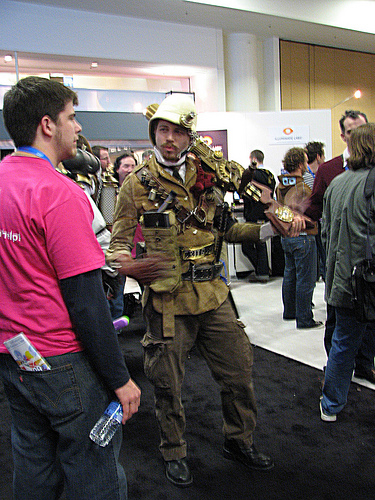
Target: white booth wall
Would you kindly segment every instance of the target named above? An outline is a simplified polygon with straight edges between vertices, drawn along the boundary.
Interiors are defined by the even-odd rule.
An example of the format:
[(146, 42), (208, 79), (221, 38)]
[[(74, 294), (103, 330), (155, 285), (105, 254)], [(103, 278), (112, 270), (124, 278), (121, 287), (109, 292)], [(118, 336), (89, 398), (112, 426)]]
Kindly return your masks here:
[[(331, 110), (313, 110), (307, 111), (256, 112), (248, 113), (229, 112), (225, 113), (204, 113), (198, 114), (197, 131), (227, 130), (228, 159), (236, 161), (246, 168), (249, 164), (249, 153), (255, 149), (262, 150), (265, 156), (264, 166), (274, 174), (277, 184), (277, 177), (280, 173), (282, 165), (282, 160), (287, 150), (292, 147), (303, 147), (308, 141), (319, 141), (325, 144), (326, 159), (330, 159), (332, 155), (331, 136)], [(243, 255), (240, 244), (228, 244), (228, 273), (230, 278), (242, 273), (252, 271), (253, 267), (247, 258)], [(272, 269), (271, 247), (270, 240), (267, 245), (270, 269)], [(230, 203), (232, 199), (230, 194), (226, 199)], [(243, 221), (240, 215), (236, 214), (239, 221)]]
[[(332, 155), (331, 134), (331, 110), (304, 110), (302, 111), (260, 112), (243, 113), (229, 112), (199, 113), (198, 117), (197, 130), (227, 130), (228, 152), (228, 159), (236, 161), (246, 168), (249, 164), (249, 153), (256, 148), (264, 152), (265, 157), (264, 166), (268, 169), (277, 177), (280, 173), (283, 157), (288, 149), (292, 147), (303, 147), (308, 141), (319, 141), (325, 144), (326, 159), (330, 159)], [(288, 134), (284, 131), (294, 131)]]

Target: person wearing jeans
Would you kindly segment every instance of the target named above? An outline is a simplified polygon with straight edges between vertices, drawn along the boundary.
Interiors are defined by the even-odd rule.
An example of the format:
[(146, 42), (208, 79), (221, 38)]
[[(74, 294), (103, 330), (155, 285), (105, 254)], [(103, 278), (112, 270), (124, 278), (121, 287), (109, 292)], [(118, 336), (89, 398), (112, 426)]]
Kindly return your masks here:
[[(0, 262), (0, 295), (2, 303), (0, 310), (0, 375), (10, 407), (12, 419), (11, 434), (14, 465), (13, 486), (15, 500), (34, 498), (41, 500), (58, 500), (63, 489), (66, 500), (92, 500), (127, 500), (127, 485), (125, 473), (119, 461), (121, 433), (117, 435), (112, 443), (102, 449), (88, 438), (90, 431), (112, 399), (117, 398), (123, 409), (123, 424), (138, 411), (141, 391), (130, 377), (113, 325), (103, 286), (101, 270), (105, 262), (104, 255), (92, 227), (94, 213), (86, 195), (80, 187), (56, 169), (60, 162), (76, 156), (78, 135), (82, 128), (75, 118), (74, 106), (78, 104), (78, 97), (71, 89), (53, 80), (31, 76), (20, 80), (4, 94), (3, 115), (5, 125), (17, 149), (13, 154), (5, 157), (0, 164)], [(23, 332), (33, 347), (49, 364), (44, 371), (36, 371), (33, 365), (23, 370), (7, 350), (6, 342)]]
[[(341, 138), (347, 146), (343, 153), (320, 165), (316, 172), (311, 195), (309, 199), (305, 214), (315, 221), (320, 221), (322, 217), (324, 195), (329, 185), (335, 177), (345, 172), (348, 168), (347, 161), (350, 155), (350, 138), (352, 131), (361, 125), (368, 123), (368, 118), (364, 112), (353, 110), (346, 110), (340, 118), (339, 123), (340, 134)], [(364, 334), (364, 336), (355, 361), (355, 376), (369, 381), (375, 384), (375, 370), (374, 363), (375, 351), (374, 340), (371, 332)], [(325, 326), (324, 343), (325, 350), (328, 358), (331, 345), (331, 341), (335, 325), (335, 310), (327, 302), (327, 314)], [(320, 251), (318, 250), (318, 255), (324, 256), (321, 264), (324, 260), (323, 280), (326, 280), (325, 273), (326, 261), (324, 245)], [(321, 234), (321, 223), (317, 222), (320, 226), (320, 236)]]
[[(322, 241), (326, 250), (326, 288), (325, 293), (326, 301), (335, 313), (336, 321), (329, 353), (320, 405), (321, 420), (328, 422), (336, 421), (337, 415), (345, 406), (358, 350), (361, 346), (363, 338), (372, 339), (374, 324), (356, 321), (353, 299), (352, 278), (352, 269), (366, 258), (366, 238), (368, 222), (367, 207), (364, 189), (370, 170), (375, 168), (375, 123), (365, 123), (351, 131), (349, 142), (350, 146), (350, 156), (348, 160), (348, 170), (334, 178), (327, 189), (324, 199), (322, 223)], [(373, 254), (375, 249), (375, 230), (374, 223), (375, 203), (373, 195), (370, 199), (369, 212), (370, 216), (369, 233), (370, 248)]]
[[(336, 414), (340, 412), (344, 407), (346, 403), (354, 367), (354, 360), (362, 341), (362, 339), (367, 327), (367, 323), (360, 323), (355, 319), (354, 310), (343, 308), (335, 307), (336, 319), (336, 325), (332, 339), (331, 347), (325, 372), (325, 380), (323, 388), (321, 404), (321, 409), (323, 413), (322, 420), (336, 420)], [(333, 416), (335, 419), (325, 419), (324, 416)]]
[[(283, 320), (296, 320), (296, 325), (298, 329), (322, 327), (322, 322), (314, 321), (312, 309), (312, 299), (316, 281), (317, 253), (315, 236), (317, 232), (317, 228), (307, 230), (296, 237), (282, 237), (281, 242), (284, 251), (285, 261), (284, 275), (282, 287), (283, 311)], [(307, 167), (307, 153), (301, 148), (293, 147), (284, 155), (283, 164), (285, 173), (278, 177), (279, 181), (276, 191), (277, 202), (303, 213), (303, 204), (312, 192), (303, 179), (303, 174)]]
[[(21, 372), (13, 358), (6, 354), (0, 354), (0, 374), (9, 403), (13, 422), (12, 431), (12, 441), (14, 468), (13, 485), (16, 499), (37, 498), (42, 500), (59, 499), (65, 484), (66, 499), (80, 498), (105, 499), (114, 498), (127, 499), (127, 482), (124, 470), (119, 464), (119, 457), (122, 440), (122, 432), (117, 432), (105, 449), (99, 446), (89, 439), (89, 433), (112, 397), (93, 368), (85, 351), (49, 357), (45, 358), (53, 369), (47, 371), (31, 372)], [(56, 467), (56, 452), (61, 466)], [(28, 478), (33, 480), (31, 486)]]
[(284, 277), (282, 285), (282, 298), (284, 306), (283, 319), (288, 320), (296, 320), (296, 324), (297, 328), (306, 328), (315, 327), (312, 310), (312, 299), (315, 286), (316, 270), (316, 261), (317, 257), (315, 237), (312, 235), (303, 234), (292, 238), (284, 237), (280, 240), (284, 251), (285, 260)]

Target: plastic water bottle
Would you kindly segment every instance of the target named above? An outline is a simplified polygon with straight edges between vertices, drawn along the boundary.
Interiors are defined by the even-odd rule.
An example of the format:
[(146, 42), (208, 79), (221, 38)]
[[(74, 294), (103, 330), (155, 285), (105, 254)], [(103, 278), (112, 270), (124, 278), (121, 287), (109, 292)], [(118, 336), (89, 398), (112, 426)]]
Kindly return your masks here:
[(117, 401), (112, 401), (106, 409), (103, 414), (94, 426), (89, 435), (90, 439), (100, 446), (104, 447), (108, 445), (115, 433), (121, 425), (123, 414), (122, 405)]

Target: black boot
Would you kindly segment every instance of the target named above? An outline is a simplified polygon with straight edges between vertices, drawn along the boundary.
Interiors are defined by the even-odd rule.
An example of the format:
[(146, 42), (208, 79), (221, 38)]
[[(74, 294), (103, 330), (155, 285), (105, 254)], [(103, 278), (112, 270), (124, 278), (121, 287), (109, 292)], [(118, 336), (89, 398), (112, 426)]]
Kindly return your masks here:
[(170, 481), (175, 485), (179, 487), (187, 487), (192, 484), (193, 480), (190, 470), (187, 464), (186, 458), (183, 458), (179, 460), (164, 461), (165, 466), (166, 470), (166, 478)]
[(273, 460), (269, 457), (263, 454), (259, 453), (256, 449), (254, 445), (252, 445), (248, 448), (244, 449), (240, 448), (239, 444), (233, 440), (225, 440), (223, 450), (223, 454), (225, 458), (236, 461), (252, 469), (261, 470), (267, 470), (271, 469), (274, 465)]

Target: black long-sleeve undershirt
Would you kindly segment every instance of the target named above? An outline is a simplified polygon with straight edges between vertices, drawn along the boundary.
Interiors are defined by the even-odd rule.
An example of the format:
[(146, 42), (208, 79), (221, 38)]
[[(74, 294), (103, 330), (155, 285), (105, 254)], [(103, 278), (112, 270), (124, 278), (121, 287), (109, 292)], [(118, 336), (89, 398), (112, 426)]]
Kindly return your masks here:
[(119, 344), (117, 335), (114, 329), (107, 301), (104, 292), (102, 283), (101, 270), (97, 269), (86, 273), (79, 274), (75, 276), (60, 280), (61, 291), (77, 337), (82, 343), (93, 365), (105, 382), (109, 389), (114, 390), (126, 384), (130, 378)]

